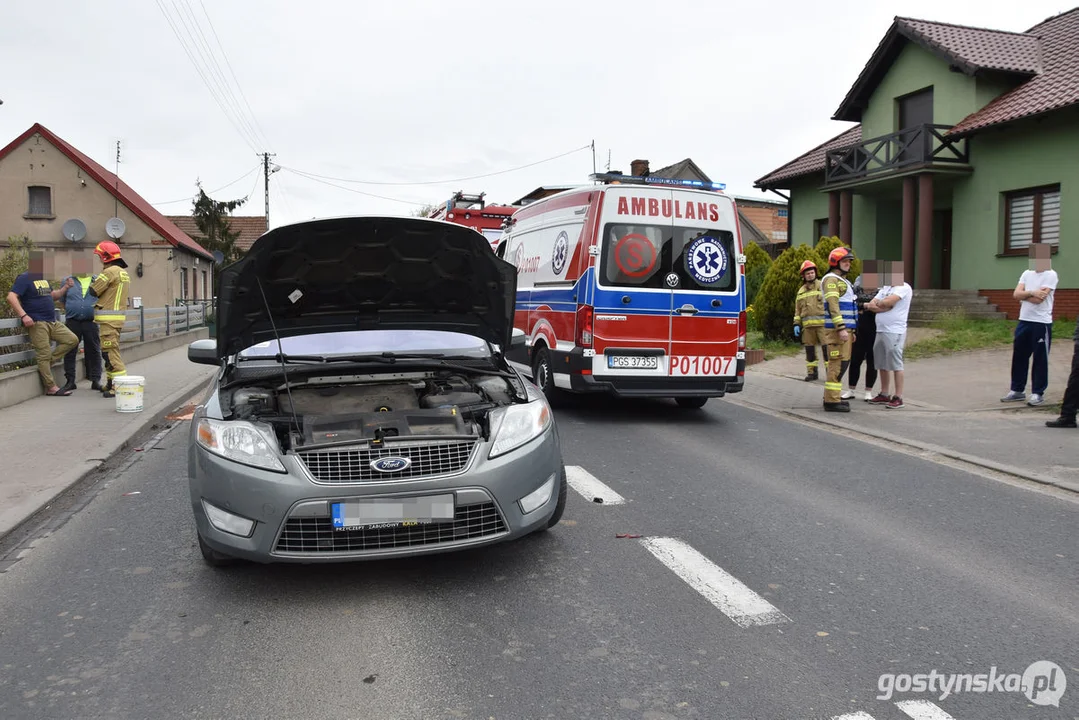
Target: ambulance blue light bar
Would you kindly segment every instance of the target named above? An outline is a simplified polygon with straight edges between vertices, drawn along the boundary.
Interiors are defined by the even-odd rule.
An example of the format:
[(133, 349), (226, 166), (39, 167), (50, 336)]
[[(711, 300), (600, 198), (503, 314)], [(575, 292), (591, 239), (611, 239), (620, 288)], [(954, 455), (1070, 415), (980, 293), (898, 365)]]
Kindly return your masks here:
[(725, 190), (725, 183), (721, 183), (656, 177), (652, 176), (633, 176), (614, 173), (593, 173), (589, 178), (594, 181), (610, 184), (624, 184), (657, 185), (679, 187), (686, 187), (699, 189), (720, 191)]

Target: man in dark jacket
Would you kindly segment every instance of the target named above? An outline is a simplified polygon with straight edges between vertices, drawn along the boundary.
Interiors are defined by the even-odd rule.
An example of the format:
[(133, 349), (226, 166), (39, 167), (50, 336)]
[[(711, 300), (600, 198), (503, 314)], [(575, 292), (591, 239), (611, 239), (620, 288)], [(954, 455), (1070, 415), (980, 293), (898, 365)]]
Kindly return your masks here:
[[(94, 321), (94, 304), (97, 300), (88, 293), (89, 286), (97, 277), (92, 275), (92, 260), (77, 252), (72, 261), (73, 284), (61, 299), (65, 309), (65, 324), (85, 346), (84, 351), (84, 365), (86, 377), (91, 383), (91, 389), (101, 391), (102, 360), (98, 328)], [(76, 389), (76, 368), (78, 349), (77, 345), (64, 357), (64, 369), (66, 380), (64, 389), (69, 391)]]
[(1045, 422), (1047, 426), (1053, 428), (1077, 428), (1077, 410), (1079, 410), (1079, 319), (1077, 319), (1075, 332), (1073, 336), (1074, 342), (1074, 349), (1069, 377), (1063, 399), (1059, 418)]

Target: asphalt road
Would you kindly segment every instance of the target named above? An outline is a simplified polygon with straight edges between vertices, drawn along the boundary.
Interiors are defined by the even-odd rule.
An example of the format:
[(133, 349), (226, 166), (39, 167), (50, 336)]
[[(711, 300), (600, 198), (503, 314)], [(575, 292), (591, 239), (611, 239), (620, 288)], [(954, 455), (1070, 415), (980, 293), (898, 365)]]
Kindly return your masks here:
[[(626, 500), (600, 504), (572, 491), (563, 524), (550, 533), (505, 546), (421, 559), (331, 566), (241, 566), (215, 571), (200, 562), (187, 495), (184, 424), (143, 453), (54, 533), (40, 540), (0, 577), (0, 718), (703, 718), (895, 718), (976, 720), (1079, 717), (1079, 505), (718, 401), (690, 412), (667, 403), (587, 400), (557, 410), (568, 463)], [(1068, 683), (1059, 707), (1034, 705), (1022, 692), (898, 693), (880, 700), (881, 674), (1019, 673), (1042, 659), (1055, 662)]]

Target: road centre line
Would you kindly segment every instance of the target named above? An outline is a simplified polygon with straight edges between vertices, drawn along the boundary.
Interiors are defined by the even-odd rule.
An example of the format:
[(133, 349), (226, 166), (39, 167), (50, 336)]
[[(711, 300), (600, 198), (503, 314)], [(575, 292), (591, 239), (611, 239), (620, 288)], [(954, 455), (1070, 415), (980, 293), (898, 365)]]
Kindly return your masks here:
[(830, 720), (874, 720), (873, 716), (859, 710), (858, 712), (850, 713), (838, 716), (833, 716)]
[(599, 499), (599, 504), (624, 504), (625, 500), (622, 496), (596, 478), (580, 466), (566, 466), (567, 480), (570, 486), (590, 502), (595, 502)]
[(639, 540), (653, 555), (742, 628), (790, 622), (789, 618), (759, 595), (686, 543), (678, 539), (665, 537), (650, 537)]
[(908, 700), (894, 703), (899, 709), (914, 720), (955, 720), (953, 717), (931, 702), (926, 700)]

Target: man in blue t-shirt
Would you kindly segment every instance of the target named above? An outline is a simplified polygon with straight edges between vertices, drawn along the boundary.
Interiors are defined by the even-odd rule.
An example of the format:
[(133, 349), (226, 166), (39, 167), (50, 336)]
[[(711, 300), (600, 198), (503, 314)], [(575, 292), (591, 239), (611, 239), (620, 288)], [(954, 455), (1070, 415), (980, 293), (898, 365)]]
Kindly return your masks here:
[[(30, 270), (17, 277), (7, 297), (8, 302), (26, 329), (35, 352), (40, 379), (46, 396), (67, 396), (71, 394), (71, 390), (63, 390), (56, 385), (50, 367), (61, 360), (70, 350), (78, 345), (78, 338), (62, 323), (56, 321), (55, 301), (65, 294), (74, 283), (70, 278), (58, 290), (52, 290), (48, 281), (44, 279), (44, 255), (39, 251), (31, 251), (30, 256)], [(50, 347), (54, 340), (58, 345), (54, 352)]]

